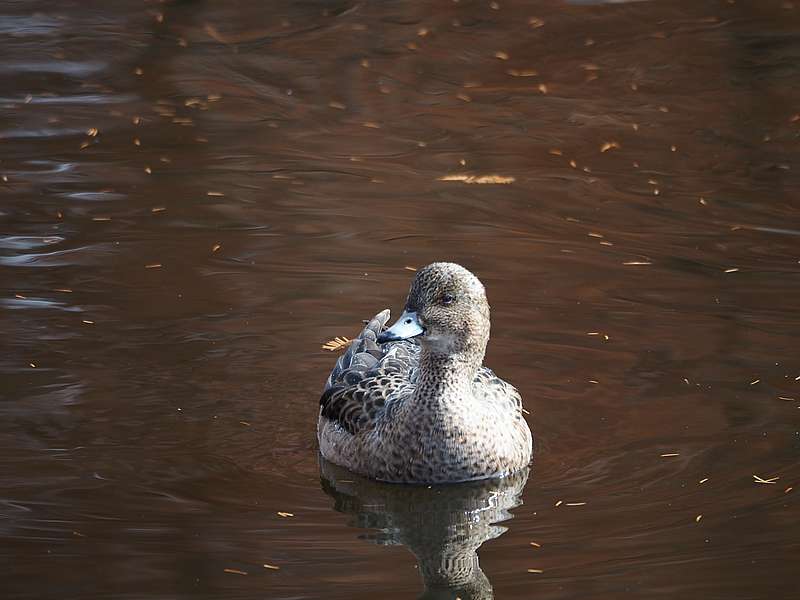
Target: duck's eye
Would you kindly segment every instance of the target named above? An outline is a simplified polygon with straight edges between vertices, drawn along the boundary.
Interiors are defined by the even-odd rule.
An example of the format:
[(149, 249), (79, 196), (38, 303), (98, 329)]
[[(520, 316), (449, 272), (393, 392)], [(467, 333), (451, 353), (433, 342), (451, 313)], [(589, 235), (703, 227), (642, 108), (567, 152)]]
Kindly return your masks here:
[(452, 305), (455, 301), (456, 299), (454, 295), (450, 294), (444, 294), (441, 298), (441, 303), (442, 305), (447, 306)]

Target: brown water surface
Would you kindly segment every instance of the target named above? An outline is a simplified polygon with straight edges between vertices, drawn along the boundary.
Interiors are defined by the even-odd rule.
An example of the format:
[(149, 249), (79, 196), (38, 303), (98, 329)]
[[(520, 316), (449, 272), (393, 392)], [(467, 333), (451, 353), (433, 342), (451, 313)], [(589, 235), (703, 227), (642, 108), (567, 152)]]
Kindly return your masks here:
[[(0, 4), (0, 413), (0, 595), (6, 599), (343, 598), (484, 597), (511, 598), (796, 598), (800, 531), (800, 211), (800, 2), (687, 0), (642, 2), (281, 0), (5, 2)], [(493, 307), (493, 332), (486, 363), (521, 390), (536, 437), (536, 457), (527, 479), (440, 489), (380, 486), (319, 465), (315, 435), (318, 394), (336, 355), (319, 348), (329, 338), (355, 335), (362, 321), (387, 305), (399, 310), (414, 268), (435, 260), (457, 260), (483, 278)]]

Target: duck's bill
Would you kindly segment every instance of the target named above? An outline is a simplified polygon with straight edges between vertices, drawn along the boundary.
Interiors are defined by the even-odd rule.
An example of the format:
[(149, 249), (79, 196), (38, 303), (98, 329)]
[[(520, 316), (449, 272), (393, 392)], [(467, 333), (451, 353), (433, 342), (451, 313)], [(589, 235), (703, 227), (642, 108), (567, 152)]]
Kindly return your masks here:
[(405, 311), (400, 317), (392, 326), (381, 333), (377, 338), (378, 343), (382, 343), (413, 338), (424, 333), (424, 329), (419, 322), (417, 313)]

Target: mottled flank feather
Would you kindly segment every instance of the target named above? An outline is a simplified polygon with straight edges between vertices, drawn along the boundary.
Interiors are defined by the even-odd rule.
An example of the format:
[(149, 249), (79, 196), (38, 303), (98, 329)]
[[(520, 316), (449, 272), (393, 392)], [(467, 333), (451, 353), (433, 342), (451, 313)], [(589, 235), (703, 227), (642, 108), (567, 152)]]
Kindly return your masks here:
[(495, 375), (493, 371), (486, 367), (481, 367), (478, 371), (474, 383), (474, 393), (482, 395), (488, 403), (494, 404), (503, 409), (516, 412), (521, 415), (523, 411), (522, 399), (517, 389), (513, 386)]

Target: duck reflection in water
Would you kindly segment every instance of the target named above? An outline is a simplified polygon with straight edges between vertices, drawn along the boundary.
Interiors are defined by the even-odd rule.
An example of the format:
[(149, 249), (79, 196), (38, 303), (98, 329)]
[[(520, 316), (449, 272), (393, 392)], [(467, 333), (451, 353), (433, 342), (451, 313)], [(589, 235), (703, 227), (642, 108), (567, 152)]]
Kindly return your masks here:
[(514, 517), (509, 511), (522, 503), (521, 494), (528, 477), (528, 468), (503, 478), (436, 486), (387, 484), (363, 478), (320, 458), (322, 489), (335, 500), (334, 509), (352, 517), (351, 526), (378, 530), (369, 540), (381, 545), (404, 545), (416, 556), (423, 579), (425, 590), (420, 599), (451, 599), (473, 600), (494, 598), (491, 583), (480, 567), (477, 550), (485, 541), (501, 536), (507, 528), (496, 524)]

